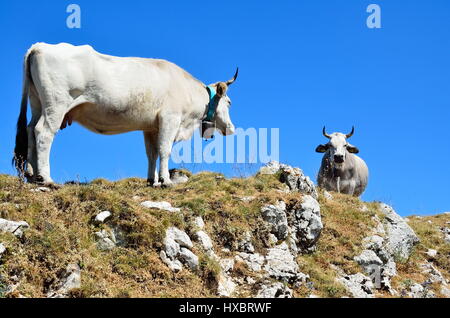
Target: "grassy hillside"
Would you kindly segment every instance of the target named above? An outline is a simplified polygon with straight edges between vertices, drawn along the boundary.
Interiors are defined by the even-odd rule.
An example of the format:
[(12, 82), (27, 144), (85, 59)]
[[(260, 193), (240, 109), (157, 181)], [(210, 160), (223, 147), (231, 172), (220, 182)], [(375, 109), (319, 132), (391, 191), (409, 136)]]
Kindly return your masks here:
[[(220, 256), (224, 247), (234, 250), (246, 231), (252, 232), (252, 242), (257, 252), (264, 254), (267, 245), (268, 227), (261, 217), (260, 209), (262, 205), (282, 200), (289, 204), (295, 204), (302, 196), (298, 193), (288, 193), (276, 175), (259, 175), (244, 179), (226, 179), (220, 174), (205, 172), (191, 176), (188, 182), (169, 189), (147, 187), (145, 180), (134, 178), (112, 182), (100, 178), (88, 184), (70, 184), (49, 192), (32, 191), (36, 186), (22, 183), (15, 177), (0, 174), (0, 217), (9, 220), (25, 220), (31, 227), (20, 240), (10, 233), (0, 233), (0, 240), (8, 249), (0, 261), (0, 297), (45, 297), (50, 287), (58, 280), (68, 263), (78, 263), (82, 271), (81, 288), (72, 291), (70, 296), (77, 297), (216, 297), (215, 289), (220, 266), (199, 249), (192, 250), (200, 257), (200, 268), (195, 273), (186, 269), (174, 274), (161, 260), (159, 255), (166, 228), (174, 225), (190, 234), (194, 216), (202, 216), (208, 233), (213, 241), (216, 254)], [(363, 203), (358, 199), (344, 195), (333, 193), (333, 200), (326, 200), (321, 193), (319, 200), (324, 227), (315, 254), (297, 256), (301, 271), (310, 275), (314, 294), (323, 297), (335, 297), (350, 296), (336, 280), (336, 273), (333, 266), (338, 266), (350, 274), (362, 271), (352, 259), (362, 251), (362, 239), (369, 235), (374, 225), (372, 216), (380, 214), (376, 203), (367, 203), (368, 211), (360, 211)], [(450, 276), (450, 244), (444, 242), (438, 228), (450, 221), (449, 214), (422, 218), (411, 217), (409, 223), (421, 239), (410, 260), (398, 266), (399, 275), (393, 279), (394, 288), (402, 289), (413, 281), (417, 282), (425, 280), (418, 264), (427, 259), (426, 250), (431, 247), (439, 252), (433, 263), (449, 280)], [(123, 244), (110, 251), (99, 251), (94, 233), (103, 228), (121, 229)], [(145, 200), (166, 201), (182, 209), (182, 213), (174, 213), (141, 207), (140, 203)], [(112, 219), (106, 224), (96, 225), (92, 218), (105, 209), (112, 213)], [(253, 276), (245, 264), (236, 264), (232, 276)], [(313, 291), (305, 285), (294, 289), (294, 296), (306, 297)], [(14, 292), (6, 293), (6, 286), (18, 284)], [(241, 200), (251, 195), (252, 200)], [(249, 296), (250, 291), (239, 296)], [(435, 292), (439, 296), (439, 290), (437, 286)], [(390, 295), (381, 293), (382, 298)]]

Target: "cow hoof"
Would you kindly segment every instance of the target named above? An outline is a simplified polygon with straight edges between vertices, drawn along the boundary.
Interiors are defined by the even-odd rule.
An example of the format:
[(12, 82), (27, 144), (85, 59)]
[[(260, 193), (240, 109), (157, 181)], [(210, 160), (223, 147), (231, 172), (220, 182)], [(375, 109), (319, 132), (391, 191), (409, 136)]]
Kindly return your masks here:
[(39, 186), (47, 187), (51, 189), (60, 189), (62, 186), (58, 184), (51, 180), (52, 181), (45, 181), (43, 177), (41, 176), (37, 176), (33, 182)]
[(174, 186), (172, 185), (174, 185), (172, 181), (168, 180), (169, 181), (161, 180), (160, 181), (161, 188), (170, 188)]
[(160, 183), (153, 180), (148, 179), (147, 182), (147, 186), (149, 187), (158, 188), (162, 185)]

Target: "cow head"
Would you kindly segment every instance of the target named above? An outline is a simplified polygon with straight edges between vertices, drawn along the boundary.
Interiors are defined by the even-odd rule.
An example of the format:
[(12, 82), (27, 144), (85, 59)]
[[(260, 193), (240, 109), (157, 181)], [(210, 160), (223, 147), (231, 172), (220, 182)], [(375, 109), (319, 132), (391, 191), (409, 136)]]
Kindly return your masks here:
[(359, 152), (358, 148), (348, 143), (347, 140), (349, 138), (354, 134), (354, 126), (349, 134), (335, 133), (328, 135), (324, 126), (323, 131), (323, 135), (330, 140), (327, 144), (321, 144), (316, 148), (316, 152), (322, 153), (329, 152), (330, 160), (337, 166), (341, 166), (345, 162), (347, 154), (351, 153), (355, 154)]
[(225, 82), (219, 82), (212, 85), (215, 87), (217, 96), (218, 96), (219, 100), (216, 110), (214, 119), (216, 127), (222, 135), (230, 135), (234, 133), (235, 129), (230, 117), (229, 113), (229, 109), (231, 105), (231, 101), (227, 94), (228, 89), (230, 85), (234, 83), (238, 75), (238, 68), (233, 78)]

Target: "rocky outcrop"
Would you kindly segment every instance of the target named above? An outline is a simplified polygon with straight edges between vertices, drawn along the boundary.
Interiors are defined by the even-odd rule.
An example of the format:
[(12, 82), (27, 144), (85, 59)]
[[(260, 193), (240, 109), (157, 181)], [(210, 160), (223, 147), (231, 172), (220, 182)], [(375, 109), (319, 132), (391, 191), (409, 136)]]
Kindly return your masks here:
[(371, 278), (359, 273), (351, 275), (343, 275), (338, 277), (337, 281), (341, 283), (351, 294), (354, 298), (374, 298), (373, 292), (374, 286)]
[(259, 169), (259, 174), (273, 174), (280, 173), (280, 181), (288, 186), (290, 191), (296, 191), (305, 194), (311, 195), (313, 198), (318, 199), (318, 193), (314, 184), (308, 176), (306, 176), (300, 168), (294, 167), (274, 161), (272, 161), (267, 164)]
[(280, 201), (274, 205), (266, 205), (262, 207), (261, 212), (263, 219), (271, 225), (271, 231), (278, 240), (286, 240), (289, 236), (289, 244), (291, 249), (296, 253), (299, 251), (303, 253), (309, 252), (313, 252), (320, 235), (323, 225), (321, 219), (319, 203), (310, 195), (304, 195), (299, 202), (287, 207), (285, 203)]
[(380, 203), (380, 211), (384, 214), (385, 218), (383, 223), (386, 230), (387, 237), (386, 248), (389, 254), (393, 257), (398, 260), (407, 260), (411, 254), (413, 246), (419, 242), (419, 238), (417, 236), (411, 228), (404, 219), (395, 212), (393, 208), (384, 203)]
[(163, 242), (164, 249), (160, 251), (160, 256), (162, 260), (172, 271), (176, 272), (182, 270), (182, 262), (190, 269), (195, 271), (198, 267), (199, 263), (198, 257), (190, 250), (193, 246), (192, 242), (188, 235), (183, 231), (175, 227), (171, 227), (166, 230), (166, 235)]

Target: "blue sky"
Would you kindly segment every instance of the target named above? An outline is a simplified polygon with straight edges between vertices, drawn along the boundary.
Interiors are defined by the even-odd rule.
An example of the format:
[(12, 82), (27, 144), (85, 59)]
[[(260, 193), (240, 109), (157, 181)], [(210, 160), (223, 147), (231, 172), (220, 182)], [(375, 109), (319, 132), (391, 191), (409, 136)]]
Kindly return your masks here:
[[(365, 200), (381, 200), (393, 205), (402, 215), (439, 213), (450, 210), (450, 140), (449, 136), (450, 102), (450, 2), (443, 0), (350, 1), (346, 0), (270, 1), (72, 1), (1, 1), (0, 6), (0, 37), (3, 43), (0, 52), (2, 111), (0, 130), (0, 173), (13, 173), (10, 163), (21, 94), (23, 54), (34, 42), (89, 44), (100, 52), (113, 55), (163, 58), (178, 64), (203, 82), (209, 83), (230, 78), (236, 66), (240, 67), (240, 77), (228, 92), (232, 101), (231, 116), (235, 125), (244, 128), (252, 127), (280, 128), (280, 161), (301, 167), (314, 181), (322, 156), (314, 152), (316, 146), (327, 141), (321, 135), (322, 126), (326, 125), (329, 131), (349, 131), (354, 124), (357, 131), (350, 141), (358, 147), (370, 170), (369, 186), (363, 196)], [(51, 156), (52, 177), (59, 182), (76, 179), (87, 180), (103, 177), (113, 180), (131, 176), (146, 177), (147, 164), (142, 135), (138, 132), (114, 136), (96, 135), (79, 126), (75, 125), (57, 134)], [(79, 30), (66, 28), (66, 6), (71, 3), (80, 4), (82, 12), (82, 26)], [(380, 4), (382, 12), (382, 29), (368, 29), (366, 25), (366, 8), (371, 3)], [(230, 176), (237, 174), (233, 164), (202, 165), (202, 169), (222, 172)]]

